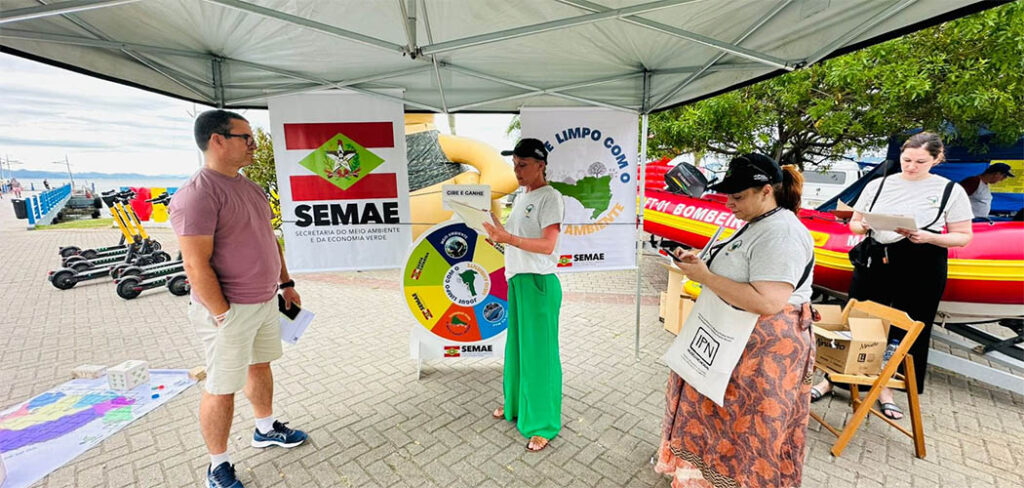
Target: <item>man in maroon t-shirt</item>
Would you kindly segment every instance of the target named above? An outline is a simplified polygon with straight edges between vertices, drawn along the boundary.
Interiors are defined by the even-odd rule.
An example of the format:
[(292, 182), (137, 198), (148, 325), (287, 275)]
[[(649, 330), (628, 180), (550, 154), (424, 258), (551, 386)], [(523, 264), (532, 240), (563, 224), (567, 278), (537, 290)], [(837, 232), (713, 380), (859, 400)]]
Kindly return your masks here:
[(205, 347), (207, 377), (200, 401), (200, 427), (210, 455), (207, 477), (209, 488), (243, 488), (229, 459), (227, 445), (234, 411), (234, 393), (243, 389), (253, 407), (256, 425), (251, 446), (261, 448), (273, 445), (290, 448), (303, 443), (308, 435), (275, 420), (272, 409), (273, 379), (270, 362), (282, 356), (277, 298), (279, 289), (287, 306), (301, 303), (285, 265), (283, 254), (271, 225), (271, 211), (263, 190), (238, 172), (251, 163), (256, 144), (249, 123), (239, 114), (222, 110), (212, 110), (200, 114), (195, 123), (194, 133), (197, 144), (203, 152), (205, 164), (174, 195), (169, 209), (172, 226), (177, 236), (192, 292), (188, 315)]

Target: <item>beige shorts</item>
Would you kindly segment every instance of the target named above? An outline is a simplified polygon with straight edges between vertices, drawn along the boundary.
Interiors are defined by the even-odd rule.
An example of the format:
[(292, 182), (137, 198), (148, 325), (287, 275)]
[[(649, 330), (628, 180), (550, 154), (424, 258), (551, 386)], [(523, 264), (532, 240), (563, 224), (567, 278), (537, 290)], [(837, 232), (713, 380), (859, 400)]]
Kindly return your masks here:
[(232, 394), (243, 389), (247, 379), (248, 365), (266, 363), (281, 358), (282, 352), (277, 296), (271, 300), (258, 304), (231, 304), (227, 317), (221, 325), (217, 326), (212, 314), (202, 305), (194, 301), (190, 302), (188, 316), (205, 348), (207, 377), (204, 388), (211, 394)]

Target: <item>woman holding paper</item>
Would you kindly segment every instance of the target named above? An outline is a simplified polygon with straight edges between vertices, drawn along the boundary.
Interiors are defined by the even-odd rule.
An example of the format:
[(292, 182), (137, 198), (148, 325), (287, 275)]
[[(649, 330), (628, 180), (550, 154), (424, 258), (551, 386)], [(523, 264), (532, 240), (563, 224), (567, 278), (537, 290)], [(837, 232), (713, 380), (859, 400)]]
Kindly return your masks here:
[[(666, 409), (655, 471), (673, 476), (672, 487), (793, 487), (801, 484), (811, 379), (814, 357), (810, 306), (814, 243), (807, 228), (797, 219), (803, 179), (794, 167), (781, 168), (772, 158), (751, 153), (731, 160), (725, 179), (711, 189), (728, 195), (727, 207), (747, 224), (723, 242), (712, 246), (707, 264), (691, 253), (676, 250), (677, 265), (691, 279), (702, 283), (704, 293), (710, 292), (734, 307), (752, 313), (756, 322), (744, 347), (725, 389), (721, 407), (700, 393), (672, 370), (668, 381)], [(693, 312), (683, 328), (693, 327)]]
[[(906, 312), (913, 320), (923, 322), (924, 328), (910, 349), (914, 364), (918, 392), (923, 391), (932, 324), (946, 283), (948, 248), (966, 246), (972, 239), (972, 212), (969, 199), (963, 187), (929, 171), (943, 160), (944, 148), (942, 140), (935, 133), (921, 132), (909, 138), (902, 146), (900, 159), (901, 171), (898, 175), (889, 176), (869, 181), (857, 201), (849, 226), (852, 232), (867, 235), (863, 244), (864, 257), (855, 263), (849, 296), (859, 300), (871, 300)], [(918, 229), (873, 230), (863, 216), (868, 212), (873, 213), (912, 216)], [(904, 413), (893, 401), (893, 392), (887, 388), (880, 393), (879, 403), (882, 413), (890, 419), (901, 419)], [(827, 378), (812, 389), (812, 402), (831, 394), (833, 386)], [(894, 328), (890, 330), (890, 339), (902, 339), (904, 331)]]
[(506, 228), (492, 214), (492, 224), (483, 223), (491, 241), (505, 245), (506, 276), (508, 280), (508, 323), (503, 376), (504, 403), (493, 412), (493, 418), (515, 421), (519, 431), (529, 439), (526, 449), (532, 452), (543, 450), (561, 429), (562, 376), (558, 344), (558, 326), (562, 293), (560, 282), (555, 274), (557, 263), (555, 254), (564, 212), (562, 195), (546, 182), (547, 149), (541, 141), (527, 138), (519, 141), (514, 150), (503, 154), (513, 156), (515, 176), (525, 192), (515, 200)]

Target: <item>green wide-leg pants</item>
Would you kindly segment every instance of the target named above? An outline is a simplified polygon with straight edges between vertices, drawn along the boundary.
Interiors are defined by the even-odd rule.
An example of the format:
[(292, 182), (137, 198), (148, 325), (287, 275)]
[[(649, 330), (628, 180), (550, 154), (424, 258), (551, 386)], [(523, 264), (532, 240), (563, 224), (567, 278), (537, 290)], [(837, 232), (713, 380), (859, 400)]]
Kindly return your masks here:
[(517, 274), (510, 279), (508, 288), (509, 312), (503, 378), (505, 418), (509, 420), (517, 419), (517, 428), (525, 437), (540, 436), (552, 440), (561, 430), (562, 374), (559, 351), (558, 329), (562, 292), (559, 280), (555, 274)]

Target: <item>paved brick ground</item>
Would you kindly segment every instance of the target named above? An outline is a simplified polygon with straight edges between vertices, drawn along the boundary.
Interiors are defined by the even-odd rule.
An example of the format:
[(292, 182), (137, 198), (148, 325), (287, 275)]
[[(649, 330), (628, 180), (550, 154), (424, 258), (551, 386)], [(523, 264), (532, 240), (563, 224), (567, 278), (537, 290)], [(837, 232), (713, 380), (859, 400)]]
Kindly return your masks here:
[[(524, 440), (511, 424), (492, 420), (489, 413), (500, 399), (500, 360), (428, 361), (422, 379), (415, 380), (415, 363), (407, 358), (407, 335), (412, 323), (399, 292), (397, 272), (337, 273), (300, 276), (298, 288), (308, 308), (319, 316), (299, 346), (286, 346), (285, 358), (275, 364), (277, 416), (311, 432), (311, 442), (293, 450), (258, 451), (247, 446), (253, 419), (246, 400), (239, 395), (230, 448), (244, 482), (251, 487), (337, 487), (668, 486), (667, 480), (653, 473), (648, 462), (658, 440), (667, 368), (657, 359), (673, 338), (657, 322), (657, 292), (664, 289), (667, 276), (650, 258), (642, 278), (641, 361), (633, 359), (635, 272), (578, 274), (562, 277), (566, 292), (561, 325), (565, 392), (563, 433), (541, 454), (524, 453)], [(117, 297), (110, 283), (95, 282), (59, 292), (43, 279), (55, 265), (58, 244), (105, 245), (114, 239), (114, 230), (26, 231), (6, 201), (0, 201), (0, 330), (0, 408), (5, 408), (64, 382), (73, 366), (85, 363), (113, 364), (129, 358), (143, 358), (155, 368), (187, 368), (202, 363), (200, 346), (185, 318), (186, 300), (157, 289), (129, 302)], [(934, 370), (923, 398), (928, 458), (914, 459), (910, 441), (877, 420), (869, 420), (840, 459), (827, 453), (834, 437), (815, 424), (809, 429), (805, 487), (963, 487), (1024, 486), (1024, 397)], [(44, 479), (39, 487), (200, 486), (207, 459), (197, 424), (198, 389), (194, 387)], [(813, 406), (835, 423), (841, 423), (849, 410), (840, 399)], [(167, 229), (152, 232), (172, 251), (177, 246)]]

